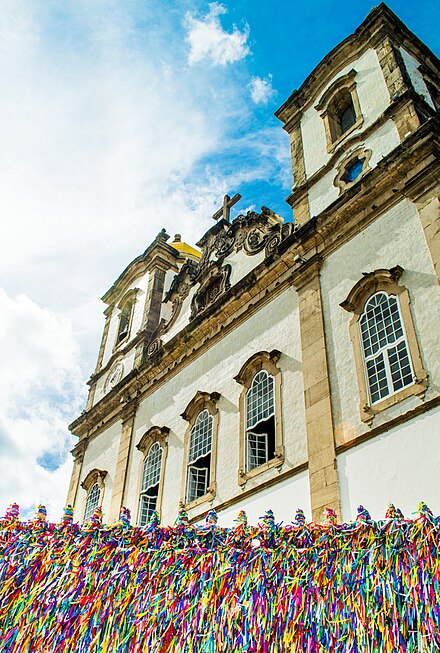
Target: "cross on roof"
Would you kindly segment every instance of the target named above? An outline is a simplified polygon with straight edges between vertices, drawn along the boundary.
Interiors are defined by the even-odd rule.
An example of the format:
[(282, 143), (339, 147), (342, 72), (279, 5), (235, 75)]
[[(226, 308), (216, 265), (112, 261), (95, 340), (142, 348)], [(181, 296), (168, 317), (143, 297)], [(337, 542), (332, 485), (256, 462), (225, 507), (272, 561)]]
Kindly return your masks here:
[(243, 197), (239, 194), (235, 194), (232, 198), (228, 195), (224, 195), (223, 204), (222, 208), (217, 211), (212, 217), (215, 220), (222, 218), (229, 222), (230, 220), (230, 208), (234, 205)]

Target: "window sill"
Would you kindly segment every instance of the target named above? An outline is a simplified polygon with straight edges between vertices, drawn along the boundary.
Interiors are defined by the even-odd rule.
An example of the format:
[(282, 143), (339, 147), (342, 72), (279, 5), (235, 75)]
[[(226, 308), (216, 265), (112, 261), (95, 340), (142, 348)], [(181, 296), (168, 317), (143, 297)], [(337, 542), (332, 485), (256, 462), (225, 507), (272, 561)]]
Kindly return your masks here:
[(113, 348), (113, 353), (117, 351), (122, 348), (125, 344), (127, 344), (130, 338), (128, 333), (124, 338), (116, 343)]
[(284, 447), (283, 451), (277, 452), (274, 458), (271, 459), (265, 463), (249, 471), (245, 472), (244, 470), (240, 469), (238, 473), (238, 484), (243, 487), (247, 482), (249, 480), (261, 474), (270, 469), (276, 468), (281, 466), (284, 462)]
[(199, 506), (205, 503), (210, 502), (215, 499), (216, 493), (216, 487), (214, 483), (208, 488), (208, 492), (196, 499), (190, 502), (186, 503), (182, 501), (181, 504), (186, 511), (190, 510)]
[(329, 154), (333, 154), (340, 144), (351, 134), (363, 125), (363, 118), (361, 115), (352, 126), (333, 142), (328, 142), (327, 147), (327, 151)]
[(411, 396), (417, 396), (423, 400), (428, 386), (428, 376), (425, 372), (422, 378), (417, 379), (410, 385), (400, 390), (396, 393), (372, 405), (365, 405), (361, 407), (361, 420), (371, 426), (376, 415)]

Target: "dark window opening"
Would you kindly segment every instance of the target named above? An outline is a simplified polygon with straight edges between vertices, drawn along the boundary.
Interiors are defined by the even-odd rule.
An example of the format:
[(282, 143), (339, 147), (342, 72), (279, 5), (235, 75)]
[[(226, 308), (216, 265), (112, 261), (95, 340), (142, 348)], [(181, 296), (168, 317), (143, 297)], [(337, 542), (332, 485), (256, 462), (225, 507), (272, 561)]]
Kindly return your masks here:
[(260, 422), (247, 431), (247, 472), (267, 462), (275, 457), (276, 450), (275, 429), (275, 417), (273, 415), (266, 420)]
[(195, 462), (188, 466), (187, 486), (186, 495), (186, 502), (191, 502), (205, 495), (208, 491), (211, 465), (211, 452), (209, 454), (196, 460)]
[(351, 93), (347, 89), (343, 89), (335, 97), (329, 106), (329, 121), (331, 137), (332, 141), (335, 142), (355, 124), (357, 120), (357, 116)]
[(139, 525), (144, 527), (151, 518), (153, 514), (156, 510), (158, 498), (159, 486), (159, 482), (154, 486), (149, 488), (141, 494), (140, 503), (140, 512)]
[(357, 158), (350, 162), (347, 167), (342, 177), (342, 181), (346, 183), (346, 184), (354, 182), (361, 174), (363, 170), (364, 164), (364, 160)]
[(128, 336), (130, 321), (132, 305), (130, 304), (123, 308), (120, 314), (119, 321), (117, 341), (118, 343), (125, 339)]
[(356, 115), (352, 100), (350, 99), (349, 104), (342, 110), (339, 117), (340, 131), (341, 135), (343, 134), (355, 124), (356, 120)]

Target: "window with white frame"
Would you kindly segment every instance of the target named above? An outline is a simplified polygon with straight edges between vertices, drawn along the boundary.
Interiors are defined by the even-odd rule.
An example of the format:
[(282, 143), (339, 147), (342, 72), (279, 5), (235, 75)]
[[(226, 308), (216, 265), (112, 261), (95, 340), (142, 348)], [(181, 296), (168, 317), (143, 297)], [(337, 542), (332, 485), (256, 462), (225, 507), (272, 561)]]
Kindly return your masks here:
[(366, 381), (372, 405), (395, 393), (414, 382), (414, 376), (397, 296), (381, 291), (371, 296), (367, 302), (363, 313), (359, 321), (361, 342), (364, 358)]
[(186, 502), (191, 502), (206, 494), (208, 490), (210, 480), (213, 427), (213, 415), (208, 410), (204, 409), (198, 415), (190, 432), (186, 492)]
[(246, 396), (246, 471), (249, 471), (267, 462), (275, 456), (276, 443), (275, 434), (275, 405), (274, 378), (265, 370), (261, 370), (254, 377)]
[(99, 505), (101, 491), (99, 486), (97, 482), (95, 482), (90, 489), (87, 496), (84, 514), (84, 522), (89, 522), (95, 510)]
[(139, 515), (139, 525), (144, 526), (149, 520), (156, 509), (158, 500), (161, 476), (163, 448), (156, 442), (152, 444), (144, 461), (142, 471), (142, 482), (140, 498)]

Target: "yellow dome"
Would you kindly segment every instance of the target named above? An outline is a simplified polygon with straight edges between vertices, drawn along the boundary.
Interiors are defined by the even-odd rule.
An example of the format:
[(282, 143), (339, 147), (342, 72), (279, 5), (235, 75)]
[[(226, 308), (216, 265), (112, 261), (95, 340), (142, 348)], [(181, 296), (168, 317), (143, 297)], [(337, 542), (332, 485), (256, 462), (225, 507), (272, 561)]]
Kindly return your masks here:
[(170, 245), (174, 248), (180, 252), (184, 253), (197, 258), (201, 258), (202, 254), (199, 250), (186, 243), (181, 241), (181, 237), (179, 233), (174, 236), (174, 241)]

